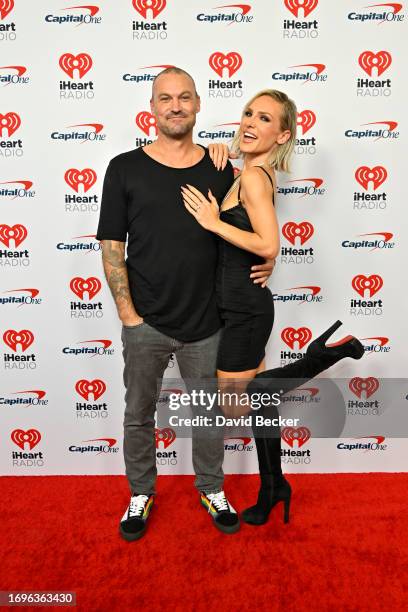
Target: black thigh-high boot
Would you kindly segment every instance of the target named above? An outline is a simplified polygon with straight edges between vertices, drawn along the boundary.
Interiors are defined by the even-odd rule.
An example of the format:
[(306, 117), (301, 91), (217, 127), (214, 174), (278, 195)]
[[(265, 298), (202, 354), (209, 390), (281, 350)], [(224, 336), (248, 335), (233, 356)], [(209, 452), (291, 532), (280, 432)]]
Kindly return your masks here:
[(343, 324), (338, 320), (325, 332), (308, 346), (305, 356), (283, 367), (267, 370), (256, 375), (254, 379), (248, 384), (247, 390), (248, 394), (256, 392), (267, 392), (271, 393), (281, 392), (282, 394), (295, 389), (344, 358), (349, 357), (359, 360), (364, 354), (364, 347), (358, 339), (352, 336), (348, 336), (336, 343), (326, 346), (326, 340)]
[[(260, 486), (258, 494), (257, 503), (243, 511), (242, 516), (243, 521), (253, 525), (262, 525), (267, 521), (271, 510), (281, 500), (284, 504), (284, 521), (286, 524), (289, 520), (289, 511), (291, 495), (291, 487), (282, 474), (281, 461), (281, 445), (280, 428), (276, 427), (272, 430), (253, 426), (253, 430), (255, 439), (259, 469), (260, 479)], [(275, 406), (268, 406), (256, 412), (267, 418), (278, 418), (278, 412)]]
[[(324, 344), (334, 332), (343, 324), (338, 320), (325, 332), (309, 345), (304, 357), (292, 363), (280, 368), (274, 368), (258, 374), (249, 384), (247, 388), (248, 394), (266, 392), (270, 394), (277, 393), (283, 394), (295, 389), (344, 358), (349, 357), (360, 360), (364, 353), (364, 347), (356, 338), (349, 336), (334, 344), (330, 345)], [(280, 501), (284, 501), (284, 520), (288, 523), (291, 494), (291, 489), (289, 484), (282, 475), (281, 466), (281, 441), (279, 427), (272, 432), (261, 428), (253, 428), (257, 451), (261, 484), (259, 491), (257, 504), (245, 510), (242, 514), (243, 521), (256, 525), (265, 524), (272, 508)], [(266, 412), (265, 416), (274, 418), (278, 416), (276, 408), (270, 406), (263, 409), (257, 413)]]

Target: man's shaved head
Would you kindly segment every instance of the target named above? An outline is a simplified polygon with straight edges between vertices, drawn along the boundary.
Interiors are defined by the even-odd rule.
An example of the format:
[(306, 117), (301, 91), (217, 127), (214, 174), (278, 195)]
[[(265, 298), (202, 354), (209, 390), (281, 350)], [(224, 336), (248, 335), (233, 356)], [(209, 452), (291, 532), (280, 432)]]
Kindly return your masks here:
[(190, 74), (186, 71), (180, 68), (175, 66), (171, 66), (161, 71), (155, 78), (153, 82), (152, 89), (152, 94), (151, 98), (153, 101), (156, 85), (156, 83), (160, 77), (165, 75), (172, 74), (184, 75), (191, 80), (196, 96), (198, 96), (194, 80)]

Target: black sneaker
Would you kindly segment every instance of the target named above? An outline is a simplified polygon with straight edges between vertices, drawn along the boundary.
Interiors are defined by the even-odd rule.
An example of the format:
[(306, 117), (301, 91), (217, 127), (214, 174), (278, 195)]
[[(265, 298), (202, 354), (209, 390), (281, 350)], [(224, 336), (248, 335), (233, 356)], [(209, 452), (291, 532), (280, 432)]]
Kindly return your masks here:
[(201, 492), (201, 503), (212, 516), (215, 526), (224, 533), (234, 533), (238, 531), (240, 525), (238, 516), (235, 510), (231, 505), (226, 498), (224, 491), (221, 491), (217, 493), (207, 493)]
[(146, 530), (147, 520), (154, 501), (154, 495), (133, 495), (131, 498), (130, 503), (123, 517), (122, 517), (119, 530), (123, 538), (128, 541), (133, 541), (142, 537)]

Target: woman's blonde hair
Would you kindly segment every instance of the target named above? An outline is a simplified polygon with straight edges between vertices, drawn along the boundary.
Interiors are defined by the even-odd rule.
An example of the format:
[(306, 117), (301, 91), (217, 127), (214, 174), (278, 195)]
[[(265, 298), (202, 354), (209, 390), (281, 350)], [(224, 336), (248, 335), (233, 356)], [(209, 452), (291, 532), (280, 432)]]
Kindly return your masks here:
[[(256, 99), (262, 96), (269, 96), (281, 104), (282, 110), (280, 121), (280, 127), (282, 131), (290, 130), (291, 135), (285, 144), (278, 144), (267, 160), (269, 166), (278, 171), (289, 172), (289, 163), (294, 147), (296, 139), (297, 115), (297, 109), (295, 103), (284, 93), (280, 91), (271, 89), (265, 89), (253, 96), (245, 106), (243, 113), (247, 110)], [(241, 154), (239, 144), (241, 133), (240, 127), (234, 136), (232, 144), (232, 150), (238, 154)]]

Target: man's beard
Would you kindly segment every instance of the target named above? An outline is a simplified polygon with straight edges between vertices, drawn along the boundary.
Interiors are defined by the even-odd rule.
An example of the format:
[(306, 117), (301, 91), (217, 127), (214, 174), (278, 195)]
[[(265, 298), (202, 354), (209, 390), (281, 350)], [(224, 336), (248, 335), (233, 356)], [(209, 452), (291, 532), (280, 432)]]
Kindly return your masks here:
[(190, 132), (191, 132), (196, 122), (196, 118), (194, 117), (190, 120), (184, 121), (180, 124), (163, 123), (159, 122), (157, 126), (161, 132), (170, 137), (177, 139), (183, 137)]

